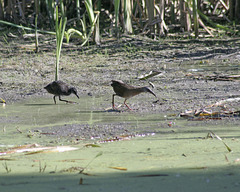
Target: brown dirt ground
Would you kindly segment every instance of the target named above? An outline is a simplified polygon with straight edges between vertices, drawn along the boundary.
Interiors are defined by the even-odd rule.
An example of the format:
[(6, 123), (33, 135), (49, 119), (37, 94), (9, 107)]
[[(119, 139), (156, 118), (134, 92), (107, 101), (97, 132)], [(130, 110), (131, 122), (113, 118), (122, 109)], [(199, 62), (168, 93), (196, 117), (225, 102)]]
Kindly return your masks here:
[[(80, 97), (102, 97), (104, 102), (101, 106), (92, 110), (101, 110), (111, 106), (111, 100), (113, 92), (110, 83), (112, 79), (119, 79), (131, 84), (140, 86), (147, 85), (150, 80), (155, 86), (154, 91), (161, 100), (155, 104), (151, 102), (155, 100), (151, 95), (142, 94), (128, 100), (129, 105), (134, 108), (136, 112), (142, 115), (151, 113), (168, 114), (177, 114), (186, 110), (193, 110), (200, 109), (224, 99), (239, 97), (240, 84), (238, 79), (230, 81), (209, 80), (208, 76), (233, 75), (239, 75), (240, 63), (240, 39), (221, 39), (181, 40), (165, 39), (158, 41), (139, 36), (124, 36), (119, 40), (111, 38), (102, 40), (101, 46), (91, 45), (80, 47), (80, 42), (75, 38), (71, 43), (63, 45), (60, 63), (60, 79), (76, 87)], [(34, 52), (34, 38), (22, 38), (22, 35), (17, 38), (2, 36), (0, 40), (0, 98), (3, 98), (8, 103), (16, 102), (33, 98), (49, 97), (50, 100), (53, 97), (42, 88), (55, 79), (55, 43), (54, 36), (40, 36), (39, 54)], [(55, 127), (57, 135), (68, 136), (72, 134), (82, 135), (86, 138), (93, 137), (92, 133), (88, 132), (88, 126), (71, 125), (73, 126), (59, 126)], [(95, 136), (98, 136), (113, 133), (113, 136), (124, 134), (126, 130), (121, 124), (115, 124), (113, 125), (101, 125), (101, 129), (96, 129)], [(140, 81), (138, 77), (149, 73), (149, 71), (163, 71), (161, 75), (150, 78), (148, 81)], [(240, 102), (233, 102), (230, 106), (233, 111), (238, 111), (240, 108)], [(42, 127), (43, 132), (49, 129)], [(116, 102), (123, 102), (120, 98)], [(109, 127), (115, 130), (109, 131)]]
[[(149, 79), (155, 86), (154, 92), (163, 100), (163, 104), (155, 108), (156, 112), (161, 111), (182, 111), (186, 109), (205, 106), (220, 100), (239, 95), (239, 81), (220, 81), (206, 80), (206, 75), (224, 75), (239, 74), (240, 62), (240, 39), (221, 39), (181, 40), (173, 40), (165, 39), (157, 41), (138, 36), (123, 36), (120, 40), (114, 39), (103, 39), (101, 46), (91, 45), (80, 47), (78, 40), (73, 39), (71, 43), (63, 45), (60, 66), (60, 79), (67, 82), (72, 85), (76, 86), (80, 95), (86, 95), (101, 96), (109, 94), (109, 102), (113, 92), (110, 83), (111, 79), (120, 79), (126, 82), (136, 85), (148, 85), (147, 81), (139, 81), (137, 77), (148, 73), (154, 70), (165, 72), (161, 75)], [(40, 53), (34, 53), (34, 38), (11, 37), (3, 36), (0, 39), (1, 48), (0, 46), (0, 97), (4, 99), (8, 102), (12, 102), (30, 97), (41, 97), (47, 95), (43, 87), (54, 79), (55, 65), (55, 41), (53, 36), (40, 36)]]

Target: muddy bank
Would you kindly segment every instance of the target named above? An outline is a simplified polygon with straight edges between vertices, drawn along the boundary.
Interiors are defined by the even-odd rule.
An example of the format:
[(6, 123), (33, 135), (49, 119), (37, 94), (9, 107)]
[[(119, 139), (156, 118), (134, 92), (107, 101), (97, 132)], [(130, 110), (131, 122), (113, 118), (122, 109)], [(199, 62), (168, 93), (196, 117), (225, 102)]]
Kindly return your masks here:
[[(155, 41), (145, 38), (136, 36), (134, 37), (123, 37), (119, 40), (115, 39), (103, 39), (101, 46), (91, 45), (82, 48), (78, 46), (78, 42), (72, 42), (63, 46), (60, 64), (60, 79), (76, 87), (80, 96), (79, 103), (84, 102), (81, 97), (89, 97), (88, 111), (104, 111), (111, 106), (111, 101), (113, 92), (110, 82), (113, 79), (119, 79), (134, 85), (146, 86), (150, 80), (155, 86), (153, 90), (159, 98), (161, 102), (153, 103), (155, 99), (152, 95), (142, 94), (128, 100), (128, 105), (135, 110), (129, 112), (124, 106), (120, 108), (123, 112), (139, 115), (158, 114), (161, 116), (172, 114), (176, 118), (181, 111), (200, 109), (212, 104), (220, 100), (230, 98), (239, 97), (240, 84), (238, 79), (230, 81), (210, 80), (204, 77), (211, 75), (234, 75), (239, 74), (240, 64), (240, 39), (190, 40), (168, 40)], [(0, 66), (0, 97), (10, 103), (37, 98), (49, 98), (48, 104), (53, 104), (52, 95), (48, 94), (43, 87), (54, 80), (55, 66), (55, 40), (48, 36), (41, 36), (40, 41), (40, 53), (34, 53), (33, 39), (7, 39), (8, 43), (1, 38), (1, 42), (0, 55), (1, 59)], [(44, 128), (44, 125), (40, 131), (52, 132), (58, 137), (70, 137), (76, 135), (80, 135), (84, 138), (98, 137), (102, 138), (115, 137), (119, 135), (136, 133), (136, 129), (132, 132), (131, 126), (124, 129), (121, 125), (117, 123), (113, 125), (108, 124), (100, 126), (94, 130), (84, 123), (78, 124), (72, 124), (63, 125)], [(163, 73), (144, 81), (140, 81), (138, 77), (149, 73), (151, 71), (160, 71)], [(116, 105), (123, 103), (123, 98), (116, 97)], [(240, 107), (239, 102), (233, 106), (237, 111)], [(95, 105), (95, 97), (98, 101)]]
[[(45, 188), (54, 191), (69, 190), (96, 191), (142, 191), (155, 190), (155, 186), (159, 186), (159, 182), (165, 191), (180, 189), (188, 192), (194, 185), (197, 190), (204, 188), (214, 191), (233, 191), (239, 187), (239, 173), (235, 171), (239, 164), (239, 117), (232, 117), (214, 120), (190, 121), (179, 117), (179, 113), (188, 110), (201, 109), (220, 100), (239, 97), (239, 79), (224, 81), (214, 77), (221, 75), (232, 75), (239, 74), (239, 59), (240, 39), (216, 40), (163, 40), (158, 42), (140, 37), (124, 37), (120, 40), (104, 39), (101, 46), (90, 45), (86, 47), (80, 48), (77, 41), (63, 47), (61, 62), (60, 79), (76, 87), (80, 96), (79, 100), (74, 96), (68, 98), (77, 104), (54, 103), (51, 95), (42, 88), (54, 79), (55, 51), (55, 42), (52, 37), (40, 36), (40, 53), (34, 53), (33, 39), (0, 38), (0, 95), (7, 103), (5, 108), (1, 106), (0, 110), (1, 152), (8, 151), (2, 158), (1, 180), (0, 185), (3, 191), (19, 190), (26, 191), (33, 188), (41, 192)], [(159, 76), (155, 76), (149, 79), (155, 86), (153, 90), (160, 99), (160, 103), (152, 103), (156, 100), (151, 94), (142, 94), (128, 100), (128, 105), (134, 110), (130, 111), (124, 106), (120, 107), (122, 112), (116, 112), (106, 109), (111, 107), (111, 102), (113, 91), (109, 81), (113, 79), (119, 79), (134, 85), (148, 85), (148, 81), (141, 81), (137, 78), (154, 70), (158, 70), (164, 72)], [(74, 151), (58, 152), (41, 151), (36, 153), (15, 153), (15, 145), (22, 149), (35, 145), (40, 147), (70, 145), (78, 149)], [(218, 135), (232, 149), (231, 154), (221, 140), (207, 136), (210, 131)], [(240, 102), (236, 101), (227, 107), (239, 110)], [(116, 97), (116, 105), (122, 104), (124, 99)], [(85, 174), (78, 174), (83, 168)], [(107, 142), (118, 141), (119, 137), (121, 142)]]
[[(220, 99), (239, 95), (239, 83), (236, 81), (208, 81), (203, 78), (195, 79), (186, 74), (197, 74), (201, 75), (214, 74), (238, 74), (240, 66), (239, 61), (240, 39), (200, 40), (167, 40), (155, 41), (141, 37), (124, 37), (120, 40), (112, 39), (104, 39), (101, 46), (92, 45), (85, 47), (78, 47), (78, 42), (73, 43), (63, 46), (60, 67), (60, 79), (74, 86), (79, 90), (79, 94), (84, 96), (89, 95), (100, 97), (104, 95), (109, 95), (109, 103), (113, 92), (110, 83), (111, 79), (120, 79), (126, 82), (136, 85), (148, 85), (147, 81), (139, 81), (137, 78), (141, 75), (148, 73), (153, 70), (165, 71), (162, 75), (149, 79), (155, 86), (154, 92), (161, 98), (165, 100), (165, 104), (153, 109), (157, 111), (166, 111), (170, 110), (179, 111), (195, 106), (203, 106)], [(0, 73), (1, 77), (0, 84), (0, 97), (4, 99), (8, 102), (12, 102), (31, 97), (52, 97), (42, 88), (54, 79), (55, 66), (55, 43), (51, 36), (41, 36), (40, 41), (40, 53), (33, 53), (33, 39), (23, 39), (7, 38), (8, 44), (1, 38), (0, 58), (1, 56)], [(141, 101), (142, 108), (147, 107)]]

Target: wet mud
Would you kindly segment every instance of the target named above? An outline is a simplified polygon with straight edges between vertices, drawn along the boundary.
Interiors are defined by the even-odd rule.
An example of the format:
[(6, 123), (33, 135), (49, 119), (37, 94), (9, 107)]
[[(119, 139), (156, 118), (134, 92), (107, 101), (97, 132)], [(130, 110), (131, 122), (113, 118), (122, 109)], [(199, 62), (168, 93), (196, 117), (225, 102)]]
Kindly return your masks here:
[[(220, 100), (239, 96), (240, 85), (238, 80), (230, 81), (220, 81), (208, 80), (204, 77), (208, 75), (234, 75), (239, 73), (240, 63), (239, 47), (240, 39), (188, 40), (167, 40), (156, 41), (136, 36), (136, 37), (125, 36), (119, 40), (115, 39), (103, 39), (101, 46), (91, 45), (84, 47), (78, 47), (77, 42), (68, 45), (64, 43), (60, 63), (60, 79), (76, 87), (78, 91), (80, 98), (78, 102), (83, 102), (80, 97), (99, 98), (103, 99), (96, 105), (89, 104), (89, 110), (103, 111), (111, 106), (111, 100), (113, 92), (110, 82), (113, 79), (121, 80), (127, 83), (138, 86), (148, 86), (150, 81), (155, 87), (153, 90), (161, 100), (157, 103), (153, 103), (154, 99), (151, 95), (142, 94), (128, 100), (128, 105), (134, 109), (133, 113), (140, 114), (159, 114), (163, 115), (174, 114), (178, 114), (186, 110), (194, 110), (214, 103)], [(0, 73), (1, 77), (0, 84), (0, 97), (8, 103), (12, 103), (35, 98), (49, 98), (49, 103), (53, 102), (52, 95), (49, 94), (42, 88), (50, 82), (54, 80), (55, 66), (55, 44), (47, 35), (40, 38), (40, 53), (34, 53), (34, 48), (32, 45), (32, 39), (26, 39), (22, 40), (9, 38), (7, 43), (1, 39), (2, 46), (0, 52), (1, 56)], [(143, 81), (138, 78), (142, 75), (148, 74), (151, 71), (161, 71), (161, 74)], [(115, 100), (117, 104), (123, 104), (123, 99), (117, 96)], [(129, 114), (129, 111), (122, 106), (120, 110)], [(72, 130), (71, 125), (68, 130)]]

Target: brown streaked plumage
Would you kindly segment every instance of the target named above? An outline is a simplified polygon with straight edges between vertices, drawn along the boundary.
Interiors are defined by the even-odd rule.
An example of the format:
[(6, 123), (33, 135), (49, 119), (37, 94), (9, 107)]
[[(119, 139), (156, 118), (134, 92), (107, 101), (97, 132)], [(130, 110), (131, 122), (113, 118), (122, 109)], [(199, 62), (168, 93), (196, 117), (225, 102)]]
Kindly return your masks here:
[(50, 83), (46, 86), (44, 87), (49, 93), (54, 95), (53, 99), (55, 104), (56, 104), (56, 100), (55, 97), (58, 96), (60, 101), (63, 101), (68, 103), (69, 102), (71, 103), (71, 101), (64, 100), (60, 98), (62, 97), (60, 96), (68, 96), (72, 93), (75, 94), (78, 98), (79, 100), (79, 96), (78, 96), (76, 88), (70, 86), (64, 82), (59, 80), (58, 81), (54, 81)]
[(116, 95), (121, 97), (125, 98), (124, 103), (128, 108), (128, 109), (132, 110), (131, 109), (126, 103), (126, 100), (134, 96), (144, 92), (148, 92), (155, 96), (157, 99), (157, 96), (147, 87), (137, 87), (130, 85), (126, 84), (123, 82), (119, 80), (112, 80), (111, 87), (112, 85), (114, 92), (117, 94), (113, 94), (112, 99), (112, 108), (114, 109), (115, 107), (114, 102), (114, 98)]

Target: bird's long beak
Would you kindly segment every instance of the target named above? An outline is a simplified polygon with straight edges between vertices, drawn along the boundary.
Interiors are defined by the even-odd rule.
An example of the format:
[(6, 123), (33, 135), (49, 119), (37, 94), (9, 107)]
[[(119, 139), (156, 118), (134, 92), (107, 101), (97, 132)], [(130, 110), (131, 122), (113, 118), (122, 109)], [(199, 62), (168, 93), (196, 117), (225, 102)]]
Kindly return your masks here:
[(79, 96), (76, 94), (75, 94), (77, 97), (79, 100)]
[(156, 97), (158, 99), (152, 103), (157, 103), (159, 100), (155, 93), (148, 88), (146, 86), (146, 91), (150, 93)]
[(155, 96), (157, 98), (156, 94), (148, 88), (146, 86), (146, 92), (148, 92)]

